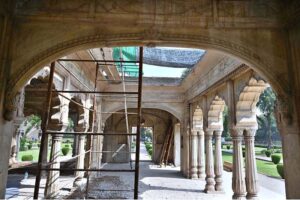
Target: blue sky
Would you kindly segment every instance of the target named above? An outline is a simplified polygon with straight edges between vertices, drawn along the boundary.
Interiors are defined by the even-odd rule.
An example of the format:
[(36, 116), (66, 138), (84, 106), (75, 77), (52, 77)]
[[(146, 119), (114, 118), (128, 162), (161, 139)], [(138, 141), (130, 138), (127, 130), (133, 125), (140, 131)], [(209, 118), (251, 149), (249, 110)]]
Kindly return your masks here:
[(143, 64), (143, 67), (144, 77), (181, 77), (182, 72), (186, 69), (184, 68), (178, 68), (162, 67), (153, 65)]

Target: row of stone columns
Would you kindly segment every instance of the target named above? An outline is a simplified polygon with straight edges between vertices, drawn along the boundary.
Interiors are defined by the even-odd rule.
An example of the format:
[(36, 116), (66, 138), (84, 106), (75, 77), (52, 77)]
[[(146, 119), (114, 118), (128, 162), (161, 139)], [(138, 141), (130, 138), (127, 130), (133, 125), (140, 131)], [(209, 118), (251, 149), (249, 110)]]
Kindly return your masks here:
[[(223, 192), (222, 181), (223, 164), (222, 159), (221, 138), (222, 131), (221, 130), (217, 130), (207, 129), (205, 132), (205, 149), (206, 155), (205, 153), (206, 168), (205, 173), (206, 171), (206, 176), (205, 180), (206, 180), (205, 192), (214, 192), (216, 191)], [(215, 138), (215, 155), (214, 157), (213, 149), (212, 140), (214, 136)]]
[[(257, 178), (257, 172), (255, 156), (254, 141), (254, 137), (256, 133), (256, 128), (247, 128), (245, 129), (239, 129), (233, 130), (232, 138), (233, 144), (233, 171), (232, 184), (232, 188), (234, 192), (233, 198), (238, 199), (246, 195), (247, 199), (253, 199), (257, 198), (258, 193)], [(242, 145), (243, 137), (245, 142), (245, 172), (246, 176), (244, 178), (243, 163), (244, 163), (242, 153)]]
[(201, 130), (192, 130), (191, 133), (191, 161), (190, 176), (192, 179), (203, 178), (205, 177), (204, 168), (205, 168), (204, 163), (204, 132)]
[[(205, 129), (205, 133), (201, 130), (191, 130), (191, 157), (190, 176), (192, 179), (205, 178), (206, 181), (205, 192), (210, 193), (223, 191), (222, 182), (223, 163), (222, 156), (221, 140), (222, 130)], [(232, 130), (233, 154), (233, 167), (232, 188), (234, 193), (233, 198), (238, 199), (246, 196), (249, 199), (253, 199), (257, 198), (258, 191), (257, 182), (257, 174), (254, 144), (254, 137), (256, 132), (256, 128), (249, 128), (245, 129), (238, 129)], [(244, 163), (242, 146), (243, 138), (245, 142), (245, 177), (244, 174)], [(215, 140), (215, 149), (213, 149), (213, 137)], [(205, 158), (205, 175), (204, 172), (204, 156)], [(205, 155), (204, 152), (204, 137), (205, 139)]]

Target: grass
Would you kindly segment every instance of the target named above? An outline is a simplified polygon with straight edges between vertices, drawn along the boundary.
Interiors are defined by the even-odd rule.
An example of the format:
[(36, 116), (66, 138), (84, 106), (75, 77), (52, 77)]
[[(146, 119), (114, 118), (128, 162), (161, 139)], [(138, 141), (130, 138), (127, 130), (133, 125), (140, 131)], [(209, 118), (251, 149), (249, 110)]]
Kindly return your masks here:
[[(277, 171), (276, 166), (274, 163), (268, 161), (264, 161), (256, 159), (257, 169), (258, 173), (273, 177), (277, 177), (276, 178), (280, 177), (280, 176)], [(232, 154), (226, 152), (222, 152), (223, 161), (232, 162)]]
[[(19, 151), (18, 156), (18, 160), (21, 161), (22, 156), (25, 155), (32, 155), (33, 157), (33, 162), (37, 162), (38, 160), (39, 152), (39, 148), (37, 149), (33, 149), (25, 151)], [(48, 160), (50, 157), (50, 153), (51, 149), (49, 147), (48, 152)], [(70, 150), (68, 154), (68, 155), (72, 153), (72, 149), (70, 146)], [(60, 146), (63, 147), (68, 144), (66, 143), (64, 143)], [(62, 152), (60, 152), (60, 155), (63, 156)]]

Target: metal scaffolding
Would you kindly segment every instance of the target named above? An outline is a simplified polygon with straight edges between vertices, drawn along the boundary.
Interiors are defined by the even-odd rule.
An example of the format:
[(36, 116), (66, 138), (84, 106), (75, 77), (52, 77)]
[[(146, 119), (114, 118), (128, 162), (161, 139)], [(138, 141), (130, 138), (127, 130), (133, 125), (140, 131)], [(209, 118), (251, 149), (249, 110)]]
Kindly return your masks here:
[[(139, 171), (139, 163), (140, 159), (139, 155), (140, 151), (140, 138), (141, 114), (142, 88), (143, 63), (143, 47), (139, 47), (139, 61), (123, 61), (120, 54), (120, 60), (95, 60), (59, 59), (58, 62), (62, 61), (67, 62), (92, 62), (96, 63), (95, 67), (96, 71), (94, 86), (94, 90), (82, 91), (58, 90), (53, 90), (53, 80), (55, 68), (55, 62), (52, 62), (50, 68), (50, 72), (47, 91), (46, 107), (41, 126), (42, 131), (40, 148), (38, 160), (37, 171), (34, 190), (34, 199), (38, 199), (42, 170), (47, 172), (52, 171), (82, 171), (86, 173), (87, 182), (86, 185), (86, 197), (88, 197), (88, 192), (90, 172), (134, 172), (134, 199), (138, 199)], [(84, 109), (88, 109), (93, 114), (92, 127), (88, 132), (64, 132), (48, 130), (49, 121), (50, 119), (52, 96), (55, 92), (62, 97), (67, 99), (70, 101), (74, 101), (62, 94), (68, 93), (77, 94), (89, 94), (93, 96), (93, 103), (92, 108), (87, 108), (80, 104), (75, 102), (76, 105), (80, 106)], [(77, 168), (73, 169), (50, 168), (49, 166), (54, 163), (43, 164), (42, 162), (46, 143), (46, 135), (87, 135), (87, 149), (84, 153), (87, 157), (87, 165), (82, 169)], [(134, 169), (122, 169), (102, 169), (101, 167), (97, 169), (91, 168), (91, 157), (92, 153), (106, 153), (103, 151), (93, 151), (93, 136), (109, 136), (113, 137), (114, 136), (127, 136), (128, 148), (128, 152), (131, 157), (130, 136), (136, 136), (135, 165)], [(122, 63), (138, 64), (138, 90), (134, 92), (127, 92), (125, 88), (125, 71), (122, 69), (121, 83), (122, 81), (122, 92), (118, 91), (98, 91), (97, 84), (99, 84), (98, 75), (100, 65), (111, 65), (117, 63), (122, 67)], [(97, 114), (124, 114), (126, 118), (126, 133), (113, 133), (109, 132), (105, 133), (94, 129), (94, 125), (97, 120)], [(97, 110), (97, 97), (118, 96), (124, 99), (124, 108), (125, 112), (102, 112)], [(137, 98), (137, 113), (129, 113), (127, 110), (127, 102), (126, 98)], [(128, 115), (133, 115), (137, 115), (137, 120), (136, 125), (137, 129), (136, 133), (130, 133), (128, 125)], [(81, 155), (77, 155), (72, 158), (78, 158)], [(136, 97), (131, 95), (138, 95)], [(108, 152), (114, 152), (112, 151), (105, 151)], [(130, 166), (131, 164), (131, 158), (130, 159)]]

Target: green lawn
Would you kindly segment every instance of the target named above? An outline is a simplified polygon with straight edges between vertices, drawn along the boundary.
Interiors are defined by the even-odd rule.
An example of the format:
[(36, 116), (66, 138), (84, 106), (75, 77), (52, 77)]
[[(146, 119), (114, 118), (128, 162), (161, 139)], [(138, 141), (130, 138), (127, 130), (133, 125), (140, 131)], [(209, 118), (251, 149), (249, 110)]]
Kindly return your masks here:
[(35, 150), (20, 151), (19, 150), (18, 156), (18, 160), (22, 161), (21, 160), (22, 156), (25, 155), (32, 155), (33, 157), (33, 161), (38, 161), (39, 149), (33, 149)]
[[(32, 150), (23, 151), (19, 151), (18, 156), (18, 160), (21, 161), (22, 156), (25, 155), (32, 155), (33, 157), (33, 162), (37, 162), (38, 161), (39, 149), (30, 149)], [(48, 154), (48, 160), (50, 157), (50, 149), (49, 147)], [(68, 154), (68, 155), (71, 154), (72, 154), (72, 148), (70, 148), (70, 150)], [(64, 143), (63, 142), (62, 147), (63, 147), (68, 144)], [(63, 156), (62, 151), (60, 155)]]
[[(268, 176), (275, 177), (280, 177), (280, 176), (277, 171), (276, 166), (276, 165), (271, 162), (265, 161), (260, 160), (256, 159), (258, 173), (260, 173)], [(223, 161), (232, 162), (232, 154), (225, 152), (223, 152)]]

